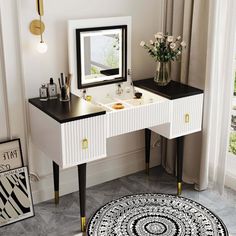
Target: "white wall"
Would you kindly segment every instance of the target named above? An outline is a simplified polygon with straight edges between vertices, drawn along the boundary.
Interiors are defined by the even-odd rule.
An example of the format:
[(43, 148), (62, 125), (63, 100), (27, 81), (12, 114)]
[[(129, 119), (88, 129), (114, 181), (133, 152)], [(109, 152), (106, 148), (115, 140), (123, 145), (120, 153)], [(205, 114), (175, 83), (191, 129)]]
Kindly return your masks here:
[(24, 156), (24, 163), (28, 164), (27, 163), (26, 138), (25, 121), (24, 98), (24, 87), (22, 79), (22, 73), (20, 49), (19, 27), (17, 5), (17, 1), (13, 0), (0, 0), (0, 20), (2, 36), (2, 50), (0, 56), (1, 56), (2, 74), (3, 87), (5, 95), (4, 103), (4, 107), (7, 108), (4, 113), (7, 113), (3, 119), (7, 124), (7, 134), (5, 129), (5, 132), (2, 136), (2, 139), (19, 137), (21, 140), (22, 148)]
[[(5, 89), (6, 91), (5, 80), (3, 70), (4, 67), (3, 58), (4, 57), (0, 57), (0, 141), (2, 141), (6, 139), (9, 135), (8, 125), (7, 112), (7, 108), (6, 104), (7, 104), (6, 100), (6, 96)], [(0, 55), (3, 55), (2, 40), (1, 35), (1, 26), (0, 28)]]
[[(150, 40), (154, 33), (161, 30), (161, 0), (93, 0), (88, 1), (76, 0), (44, 0), (45, 16), (42, 18), (46, 26), (44, 37), (48, 45), (48, 52), (42, 55), (36, 52), (36, 45), (39, 41), (39, 37), (32, 35), (29, 31), (29, 25), (32, 20), (38, 17), (36, 10), (35, 1), (29, 0), (19, 1), (20, 19), (20, 31), (22, 46), (23, 70), (23, 76), (25, 83), (25, 88), (26, 98), (36, 97), (41, 83), (48, 81), (51, 76), (57, 79), (61, 72), (68, 73), (67, 36), (67, 20), (75, 19), (105, 17), (122, 16), (132, 16), (133, 25), (132, 40), (132, 70), (134, 79), (152, 77), (155, 69), (155, 63), (139, 45), (141, 40)], [(88, 172), (88, 185), (95, 184), (137, 171), (144, 168), (144, 133), (142, 131), (121, 136), (108, 140), (108, 158), (102, 161), (89, 165)], [(33, 184), (34, 198), (36, 202), (48, 199), (52, 197), (52, 190), (51, 161), (39, 150), (30, 144), (30, 149), (31, 167), (41, 178), (40, 182)], [(61, 192), (64, 194), (73, 191), (77, 189), (77, 183), (76, 168), (69, 170), (61, 172)], [(157, 154), (155, 154), (154, 163), (155, 166), (158, 162)]]
[(29, 25), (32, 20), (38, 17), (36, 13), (35, 1), (29, 0), (20, 1), (21, 8), (21, 30), (23, 53), (24, 74), (26, 83), (26, 95), (30, 97), (38, 95), (38, 90), (40, 83), (48, 80), (50, 76), (58, 77), (61, 72), (68, 72), (67, 41), (67, 20), (72, 19), (106, 17), (131, 15), (133, 20), (132, 45), (132, 62), (133, 78), (138, 79), (152, 76), (154, 72), (154, 64), (153, 59), (139, 46), (140, 40), (149, 40), (155, 32), (161, 29), (161, 22), (160, 15), (161, 8), (160, 4), (161, 0), (148, 0), (148, 2), (144, 0), (118, 0), (92, 0), (88, 1), (78, 0), (44, 0), (45, 12), (44, 20), (46, 27), (44, 38), (48, 45), (49, 49), (47, 54), (41, 55), (36, 52), (35, 47), (39, 41), (39, 37), (36, 37), (29, 32)]

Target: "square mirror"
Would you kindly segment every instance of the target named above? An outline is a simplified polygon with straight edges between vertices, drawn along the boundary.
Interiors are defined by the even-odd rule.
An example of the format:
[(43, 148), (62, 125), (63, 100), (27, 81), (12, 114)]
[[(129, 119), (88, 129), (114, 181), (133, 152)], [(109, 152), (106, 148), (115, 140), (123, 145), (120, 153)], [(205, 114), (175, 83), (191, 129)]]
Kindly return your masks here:
[(125, 81), (127, 80), (127, 25), (122, 25), (120, 26), (115, 26), (103, 27), (76, 29), (76, 36), (77, 58), (77, 65), (78, 87), (79, 89), (97, 86)]

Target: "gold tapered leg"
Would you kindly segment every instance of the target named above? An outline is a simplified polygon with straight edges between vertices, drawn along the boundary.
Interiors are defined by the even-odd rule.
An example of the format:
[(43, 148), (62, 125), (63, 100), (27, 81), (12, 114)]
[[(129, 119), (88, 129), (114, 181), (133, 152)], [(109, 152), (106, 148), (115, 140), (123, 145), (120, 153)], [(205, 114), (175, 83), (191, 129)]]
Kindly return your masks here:
[(146, 174), (149, 175), (149, 163), (146, 163)]
[(56, 206), (58, 203), (59, 205), (59, 191), (55, 191), (54, 194), (54, 198)]
[(177, 185), (177, 194), (179, 197), (182, 193), (182, 182), (178, 182)]
[(81, 231), (84, 232), (86, 231), (86, 217), (81, 217)]

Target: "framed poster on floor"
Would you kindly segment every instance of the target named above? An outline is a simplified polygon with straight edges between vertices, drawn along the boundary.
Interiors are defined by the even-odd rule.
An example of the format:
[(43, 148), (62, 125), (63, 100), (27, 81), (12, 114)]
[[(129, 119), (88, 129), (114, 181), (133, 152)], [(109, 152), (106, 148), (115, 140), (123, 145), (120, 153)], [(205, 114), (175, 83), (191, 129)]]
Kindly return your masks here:
[(0, 142), (0, 173), (6, 171), (21, 167), (23, 166), (23, 162), (22, 151), (21, 146), (20, 139), (15, 139), (7, 141), (3, 142)]
[(22, 167), (16, 169), (0, 173), (0, 227), (28, 218), (34, 216), (34, 212), (31, 193), (28, 171), (27, 167)]

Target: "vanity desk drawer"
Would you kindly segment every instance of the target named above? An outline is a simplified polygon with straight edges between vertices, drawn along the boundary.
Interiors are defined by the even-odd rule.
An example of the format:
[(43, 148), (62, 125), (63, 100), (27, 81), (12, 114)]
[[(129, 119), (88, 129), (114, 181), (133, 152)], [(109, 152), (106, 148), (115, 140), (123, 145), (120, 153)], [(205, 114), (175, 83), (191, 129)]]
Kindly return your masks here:
[(195, 95), (181, 98), (172, 100), (170, 100), (170, 122), (152, 127), (150, 129), (155, 132), (169, 139), (171, 139), (179, 137), (196, 132), (200, 131), (201, 130), (202, 122), (203, 98), (203, 94), (198, 94), (200, 95)]
[(142, 106), (132, 107), (131, 108), (113, 112), (110, 112), (107, 114), (109, 123), (107, 127), (108, 137), (111, 137), (131, 132), (151, 127), (155, 125), (166, 123), (170, 121), (170, 108), (168, 100), (162, 100), (164, 101), (153, 103), (147, 104)]
[(105, 110), (93, 105), (78, 97), (71, 95), (71, 101), (66, 103), (59, 102), (59, 99), (50, 100), (42, 102), (37, 98), (29, 99), (30, 129), (31, 142), (57, 164), (62, 168), (66, 168), (85, 163), (101, 158), (106, 157), (106, 145), (107, 131), (106, 126), (107, 122), (107, 118)]
[(164, 123), (156, 126), (150, 126), (151, 130), (169, 139), (175, 138), (196, 132), (200, 131), (202, 124), (203, 102), (204, 91), (200, 89), (171, 80), (166, 86), (157, 86), (152, 77), (149, 79), (140, 80), (134, 82), (134, 85), (140, 88), (145, 89), (151, 92), (162, 96), (168, 99), (170, 106), (170, 119), (168, 123)]
[(172, 108), (171, 129), (171, 136), (174, 137), (182, 136), (191, 133), (196, 132), (201, 130), (202, 118), (203, 98), (203, 94), (198, 94), (200, 95), (196, 95), (173, 100), (172, 104)]
[(61, 125), (62, 149), (62, 158), (63, 166), (68, 167), (92, 161), (106, 156), (106, 115), (101, 115), (101, 116), (68, 122)]

